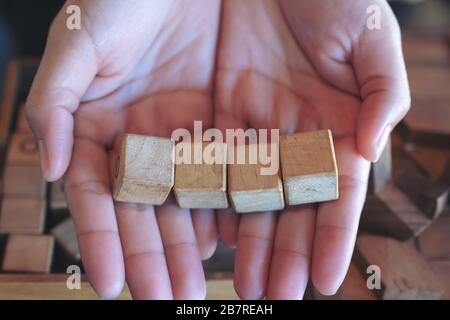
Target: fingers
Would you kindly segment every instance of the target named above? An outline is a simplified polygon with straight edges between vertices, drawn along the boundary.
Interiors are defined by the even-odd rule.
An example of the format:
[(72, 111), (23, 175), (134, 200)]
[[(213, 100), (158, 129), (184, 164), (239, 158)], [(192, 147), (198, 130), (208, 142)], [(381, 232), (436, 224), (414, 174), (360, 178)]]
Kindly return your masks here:
[(195, 233), (198, 246), (202, 260), (205, 260), (211, 257), (215, 251), (217, 245), (218, 233), (217, 235), (216, 221), (215, 217), (214, 210), (208, 209), (195, 209), (191, 211), (192, 222)]
[(172, 285), (172, 291), (175, 299), (204, 299), (206, 294), (206, 286), (201, 259), (200, 253), (197, 245), (196, 238), (189, 210), (179, 208), (171, 196), (164, 205), (156, 207), (157, 217), (170, 277)]
[(395, 126), (406, 114), (410, 106), (410, 94), (406, 71), (402, 53), (400, 31), (394, 16), (386, 2), (379, 2), (382, 8), (381, 29), (372, 29), (364, 28), (359, 40), (354, 49), (353, 63), (360, 90), (360, 94), (363, 101), (358, 121), (357, 134), (357, 147), (361, 154), (369, 161), (376, 161), (382, 153), (388, 137)]
[(308, 282), (310, 269), (310, 261), (312, 254), (312, 247), (315, 224), (316, 208), (313, 206), (298, 206), (287, 209), (279, 214), (274, 245), (270, 267), (270, 274), (268, 287), (266, 297), (268, 299), (278, 299), (289, 300), (302, 298)]
[(234, 283), (236, 291), (241, 298), (246, 299), (260, 299), (264, 297), (266, 291), (275, 230), (276, 220), (276, 214), (272, 212), (265, 212), (263, 213), (255, 213), (243, 215), (240, 220), (236, 251), (234, 277)]
[(335, 146), (339, 172), (339, 200), (321, 203), (319, 206), (314, 239), (312, 266), (312, 280), (316, 288), (324, 295), (331, 295), (335, 293), (341, 284), (346, 274), (353, 251), (360, 215), (365, 198), (369, 168), (369, 164), (355, 149), (355, 141), (353, 137), (337, 139)]
[(68, 203), (76, 228), (83, 264), (90, 282), (97, 293), (103, 298), (114, 298), (121, 292), (124, 282), (124, 269), (122, 251), (117, 225), (113, 201), (111, 195), (109, 178), (108, 161), (107, 153), (103, 148), (88, 140), (76, 139), (74, 146), (74, 153), (71, 165), (68, 171), (65, 187)]
[(117, 217), (122, 243), (125, 265), (127, 283), (134, 299), (173, 299), (170, 279), (162, 242), (153, 206), (123, 203), (116, 203)]
[(217, 226), (219, 235), (224, 244), (232, 248), (236, 246), (238, 230), (240, 215), (236, 214), (234, 210), (232, 208), (216, 210), (217, 214)]
[(39, 144), (43, 176), (49, 181), (55, 181), (63, 175), (67, 168), (71, 157), (73, 142), (73, 119), (72, 114), (77, 108), (81, 98), (94, 77), (97, 69), (96, 64), (95, 50), (84, 30), (67, 30), (65, 12), (61, 11), (54, 21), (50, 31), (45, 52), (32, 86), (26, 103), (28, 120)]

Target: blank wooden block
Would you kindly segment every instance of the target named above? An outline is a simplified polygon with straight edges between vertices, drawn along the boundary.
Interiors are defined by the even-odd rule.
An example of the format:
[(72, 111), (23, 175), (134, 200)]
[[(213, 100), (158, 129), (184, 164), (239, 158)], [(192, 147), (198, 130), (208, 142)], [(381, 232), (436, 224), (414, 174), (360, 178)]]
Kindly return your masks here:
[(372, 196), (367, 198), (363, 210), (360, 223), (360, 229), (367, 232), (393, 237), (400, 240), (408, 240), (419, 235), (431, 224), (431, 220), (413, 204), (407, 196), (393, 184), (389, 184), (388, 186), (378, 193), (376, 197)]
[(46, 193), (47, 183), (42, 177), (40, 166), (23, 166), (7, 165), (5, 169), (3, 180), (3, 193), (5, 196), (18, 197), (27, 197), (40, 198), (45, 197)]
[[(235, 154), (237, 154), (239, 149), (245, 150), (245, 164), (240, 164), (236, 161), (232, 164), (228, 164), (228, 192), (235, 211), (239, 213), (267, 211), (272, 211), (284, 209), (283, 183), (280, 176), (279, 163), (278, 170), (274, 175), (262, 174), (261, 169), (269, 166), (261, 164), (256, 146), (251, 146), (247, 145), (238, 147)], [(249, 157), (249, 153), (252, 148), (255, 153), (256, 163), (252, 164)], [(267, 145), (266, 150), (271, 151), (271, 146)], [(278, 157), (276, 157), (275, 160), (278, 161)]]
[(54, 237), (46, 235), (11, 235), (8, 240), (6, 247), (3, 263), (3, 271), (19, 272), (42, 273), (47, 273), (50, 271), (52, 259), (54, 243)]
[(51, 232), (55, 237), (56, 241), (60, 244), (69, 255), (69, 256), (75, 260), (79, 260), (81, 258), (79, 249), (78, 245), (77, 236), (74, 223), (72, 218), (68, 218), (62, 222), (52, 229)]
[(404, 174), (397, 179), (396, 183), (399, 187), (411, 200), (416, 206), (430, 218), (434, 218), (440, 215), (444, 210), (447, 204), (448, 196), (448, 190), (449, 186), (433, 181), (429, 178), (418, 173), (410, 172)]
[(286, 201), (288, 205), (293, 205), (333, 200), (338, 199), (338, 172), (336, 162), (332, 137), (330, 129), (321, 131), (309, 132), (280, 136), (280, 154), (283, 179)]
[(40, 162), (39, 153), (37, 143), (33, 135), (29, 133), (15, 133), (12, 137), (8, 150), (7, 163), (9, 165), (34, 166), (39, 166)]
[(60, 180), (50, 183), (50, 207), (52, 210), (65, 209), (68, 207), (67, 204), (65, 194), (64, 192), (63, 181), (61, 178)]
[(361, 272), (365, 272), (368, 265), (378, 265), (381, 271), (381, 290), (376, 291), (382, 298), (387, 300), (396, 299), (439, 299), (442, 295), (443, 289), (437, 280), (428, 262), (410, 244), (401, 242), (385, 237), (364, 235), (358, 237), (356, 245), (356, 260)]
[(170, 139), (155, 137), (130, 134), (126, 134), (123, 138), (116, 165), (114, 196), (115, 200), (119, 201), (159, 205), (164, 202), (169, 194), (174, 183), (174, 144)]
[[(178, 203), (181, 208), (228, 208), (228, 203), (226, 191), (227, 177), (227, 147), (225, 143), (214, 142), (210, 143), (196, 143), (180, 142), (176, 147), (176, 157), (175, 174), (174, 193)], [(201, 159), (201, 164), (194, 164), (194, 151), (201, 150), (206, 154), (211, 154), (210, 150), (215, 150), (213, 154), (215, 159), (220, 159), (219, 163), (213, 163), (209, 161), (203, 161), (203, 156)], [(190, 149), (190, 156), (186, 158), (188, 163), (181, 163), (182, 153)]]
[(5, 197), (2, 202), (0, 214), (0, 233), (19, 234), (40, 234), (44, 231), (44, 227), (46, 208), (46, 201), (38, 198), (15, 198)]

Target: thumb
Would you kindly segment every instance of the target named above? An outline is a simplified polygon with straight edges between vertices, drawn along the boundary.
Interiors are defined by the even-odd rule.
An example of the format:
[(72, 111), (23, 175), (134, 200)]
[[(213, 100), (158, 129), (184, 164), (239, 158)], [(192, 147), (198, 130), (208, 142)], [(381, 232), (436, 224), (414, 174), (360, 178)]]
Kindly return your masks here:
[(97, 70), (95, 48), (87, 32), (83, 30), (69, 30), (66, 25), (66, 17), (64, 7), (57, 16), (51, 26), (44, 54), (31, 88), (26, 104), (28, 122), (37, 139), (40, 152), (42, 172), (44, 177), (47, 181), (54, 181), (60, 178), (65, 172), (69, 164), (72, 152), (74, 123), (73, 114), (78, 107), (81, 99), (95, 76)]
[(359, 152), (369, 161), (377, 161), (381, 154), (392, 130), (408, 111), (410, 106), (410, 94), (406, 71), (402, 53), (400, 31), (394, 16), (388, 5), (384, 4), (381, 20), (381, 29), (369, 29), (365, 27), (354, 50), (353, 61), (355, 72), (361, 91), (362, 103), (357, 126), (357, 144)]

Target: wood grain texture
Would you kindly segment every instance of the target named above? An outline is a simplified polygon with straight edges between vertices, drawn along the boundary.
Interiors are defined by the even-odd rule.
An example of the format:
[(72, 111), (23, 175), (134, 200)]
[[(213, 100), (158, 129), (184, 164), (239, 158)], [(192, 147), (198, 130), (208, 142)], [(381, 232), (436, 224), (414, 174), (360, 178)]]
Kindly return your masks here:
[[(227, 180), (227, 147), (225, 143), (214, 142), (208, 143), (193, 143), (181, 142), (176, 145), (176, 150), (175, 154), (176, 158), (175, 173), (174, 193), (178, 203), (181, 208), (228, 208), (228, 201), (226, 192)], [(197, 164), (194, 163), (194, 155), (198, 149), (202, 156), (198, 157), (201, 163)], [(186, 157), (186, 163), (182, 162), (183, 152), (190, 152), (190, 156)], [(214, 156), (209, 159), (203, 159), (203, 154)]]
[(44, 199), (34, 198), (15, 198), (7, 197), (2, 199), (0, 215), (0, 233), (15, 234), (41, 234), (44, 230), (46, 211), (46, 202)]
[(430, 218), (434, 218), (440, 215), (444, 210), (447, 204), (448, 196), (448, 186), (438, 182), (434, 182), (429, 178), (416, 172), (411, 172), (401, 175), (396, 181), (397, 185), (418, 208)]
[(386, 146), (377, 162), (371, 164), (371, 168), (369, 180), (369, 185), (368, 189), (370, 193), (376, 193), (380, 191), (387, 186), (390, 182), (392, 178), (393, 172), (392, 149), (390, 136), (387, 141)]
[(443, 288), (437, 280), (428, 262), (410, 244), (400, 242), (390, 238), (377, 236), (363, 235), (358, 237), (356, 244), (356, 264), (363, 273), (369, 265), (378, 265), (381, 271), (381, 282), (382, 286), (381, 290), (377, 291), (382, 299), (390, 300), (395, 299), (440, 299), (443, 293)]
[(120, 201), (160, 205), (165, 201), (171, 190), (174, 183), (174, 144), (170, 139), (155, 137), (129, 134), (123, 136), (121, 147), (117, 158), (114, 194), (115, 200)]
[[(420, 251), (426, 258), (431, 259), (450, 259), (450, 215), (442, 215), (432, 223), (430, 227), (421, 234), (418, 238), (418, 246)], [(446, 210), (450, 213), (450, 210), (448, 209)]]
[(68, 207), (64, 191), (64, 183), (62, 179), (61, 179), (54, 182), (50, 183), (50, 208), (53, 210), (64, 209), (68, 208)]
[(339, 194), (338, 189), (338, 174), (331, 131), (329, 130), (321, 130), (323, 131), (308, 132), (282, 136), (280, 138), (280, 156), (286, 203), (290, 205), (318, 202), (338, 199)]
[(22, 272), (41, 273), (47, 273), (50, 271), (52, 259), (54, 243), (54, 239), (53, 236), (43, 235), (12, 235), (8, 238), (3, 263), (3, 270), (6, 271)]
[(12, 137), (8, 149), (7, 161), (7, 165), (35, 166), (39, 166), (40, 164), (39, 152), (38, 148), (37, 143), (34, 137), (31, 133), (16, 133), (12, 135)]
[(66, 252), (72, 259), (77, 260), (81, 259), (81, 257), (78, 245), (77, 236), (74, 223), (72, 218), (67, 218), (52, 229), (51, 232), (54, 236), (57, 242), (63, 247)]
[(43, 180), (40, 167), (38, 166), (23, 166), (7, 165), (5, 169), (3, 183), (3, 192), (4, 196), (42, 198), (46, 196), (47, 183)]
[[(237, 213), (241, 213), (280, 210), (284, 208), (284, 202), (283, 185), (278, 164), (278, 170), (273, 174), (267, 174), (261, 170), (268, 167), (260, 162), (259, 151), (260, 145), (248, 145), (236, 147), (236, 154), (240, 153), (239, 149), (245, 150), (245, 164), (234, 161), (234, 163), (228, 165), (228, 191), (233, 207)], [(270, 144), (263, 148), (268, 151), (272, 150), (272, 145)], [(250, 152), (254, 155), (254, 160), (251, 161)], [(279, 157), (273, 157), (272, 161), (278, 161)], [(279, 150), (278, 146), (274, 144), (274, 149)]]

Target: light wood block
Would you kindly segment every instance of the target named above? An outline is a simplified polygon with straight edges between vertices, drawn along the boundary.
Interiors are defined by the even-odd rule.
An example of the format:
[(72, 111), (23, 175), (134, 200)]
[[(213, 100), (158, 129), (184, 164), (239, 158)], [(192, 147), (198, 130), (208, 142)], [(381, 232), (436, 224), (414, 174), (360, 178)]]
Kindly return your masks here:
[(24, 166), (8, 165), (5, 169), (3, 183), (3, 192), (4, 196), (19, 197), (29, 197), (40, 198), (45, 197), (46, 193), (47, 183), (43, 180), (40, 167), (38, 166)]
[(160, 205), (166, 200), (174, 184), (174, 144), (170, 139), (155, 137), (130, 134), (126, 134), (123, 138), (116, 165), (114, 196), (115, 200), (119, 201)]
[(64, 184), (62, 179), (61, 179), (54, 182), (50, 183), (50, 207), (52, 210), (65, 209), (68, 207), (64, 191)]
[(77, 236), (74, 223), (72, 218), (68, 218), (62, 222), (52, 229), (51, 232), (55, 237), (56, 241), (60, 244), (71, 258), (75, 260), (79, 260), (81, 258), (79, 249), (78, 245)]
[(41, 234), (44, 230), (46, 207), (46, 201), (38, 198), (12, 198), (8, 197), (3, 199), (0, 214), (0, 233), (19, 234)]
[(46, 235), (11, 235), (8, 240), (6, 247), (3, 265), (3, 270), (6, 271), (22, 272), (43, 273), (47, 273), (50, 271), (52, 259), (54, 243), (54, 237)]
[(338, 198), (338, 174), (331, 131), (329, 130), (321, 130), (323, 131), (308, 132), (282, 136), (280, 138), (280, 150), (281, 164), (286, 201), (288, 205), (293, 205), (334, 200)]
[(33, 166), (39, 166), (40, 162), (39, 153), (37, 143), (33, 135), (29, 133), (15, 133), (12, 137), (8, 148), (7, 165)]
[(356, 248), (357, 264), (361, 271), (364, 273), (369, 265), (376, 265), (380, 267), (381, 273), (381, 290), (376, 291), (382, 298), (387, 300), (396, 299), (439, 299), (443, 293), (443, 289), (434, 274), (431, 267), (425, 259), (408, 243), (400, 242), (390, 238), (375, 236), (364, 235), (357, 238)]
[[(272, 211), (280, 210), (284, 208), (283, 186), (280, 174), (279, 163), (278, 164), (278, 171), (274, 174), (264, 174), (261, 171), (262, 167), (267, 169), (268, 165), (263, 165), (260, 160), (258, 149), (261, 145), (246, 145), (237, 147), (235, 155), (239, 154), (239, 148), (243, 148), (241, 152), (245, 152), (245, 164), (239, 164), (236, 159), (233, 164), (228, 164), (228, 192), (233, 206), (236, 212), (241, 213), (251, 212)], [(254, 152), (255, 157), (255, 161), (251, 162), (249, 156), (249, 152)], [(266, 149), (269, 153), (272, 145), (266, 145)], [(278, 157), (272, 157), (272, 161), (278, 161)], [(277, 151), (279, 147), (275, 145)]]
[[(176, 157), (175, 174), (174, 193), (178, 203), (181, 208), (228, 208), (228, 203), (226, 191), (227, 179), (227, 147), (225, 143), (214, 142), (208, 143), (195, 143), (181, 142), (176, 145)], [(204, 161), (203, 157), (199, 157), (202, 163), (194, 164), (194, 154), (197, 150), (203, 151), (201, 154), (213, 155), (210, 160)], [(187, 163), (182, 163), (183, 152), (190, 152), (190, 156), (185, 157)]]

